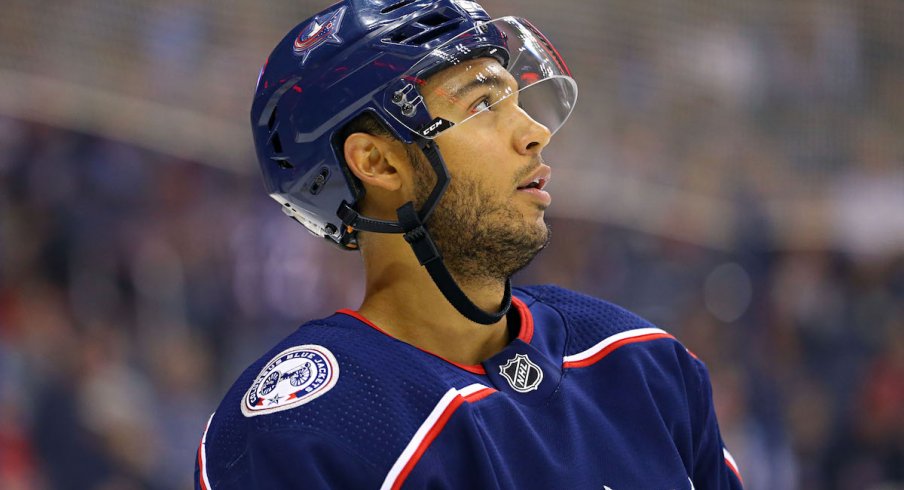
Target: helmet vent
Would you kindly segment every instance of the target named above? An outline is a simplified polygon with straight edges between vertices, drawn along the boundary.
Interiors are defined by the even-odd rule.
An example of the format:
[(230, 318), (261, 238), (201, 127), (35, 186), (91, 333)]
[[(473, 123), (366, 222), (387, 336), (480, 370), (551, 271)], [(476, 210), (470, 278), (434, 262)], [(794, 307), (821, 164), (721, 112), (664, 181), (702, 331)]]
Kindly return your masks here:
[(418, 35), (407, 40), (404, 44), (421, 45), (438, 38), (443, 35), (449, 32), (455, 31), (460, 21), (457, 19), (453, 21), (425, 31)]
[(281, 154), (283, 152), (278, 132), (273, 132), (270, 142), (273, 148), (275, 153)]
[(399, 44), (408, 44), (408, 40), (423, 33), (424, 30), (413, 25), (407, 25), (392, 32), (384, 41)]
[(417, 0), (401, 0), (401, 1), (384, 8), (381, 11), (382, 14), (386, 14), (396, 10), (412, 3)]
[(445, 8), (421, 16), (413, 22), (405, 25), (390, 33), (383, 41), (397, 44), (412, 45), (423, 45), (457, 29), (463, 19), (453, 10)]
[(323, 188), (330, 176), (330, 171), (328, 167), (322, 167), (319, 173), (310, 186), (309, 191), (312, 195), (318, 194)]
[(435, 12), (424, 16), (418, 19), (417, 22), (422, 25), (429, 27), (434, 27), (438, 26), (443, 23), (451, 20), (450, 17), (441, 12)]
[(275, 105), (270, 115), (267, 125), (268, 126), (268, 130), (272, 131), (275, 124), (277, 111), (277, 107)]

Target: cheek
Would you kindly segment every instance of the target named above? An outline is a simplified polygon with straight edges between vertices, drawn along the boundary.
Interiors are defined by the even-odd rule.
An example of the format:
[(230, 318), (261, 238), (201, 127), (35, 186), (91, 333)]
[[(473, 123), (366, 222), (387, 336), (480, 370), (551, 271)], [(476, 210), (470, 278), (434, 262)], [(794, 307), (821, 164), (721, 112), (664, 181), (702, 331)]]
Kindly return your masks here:
[(438, 144), (453, 180), (458, 176), (479, 182), (481, 189), (489, 191), (501, 198), (507, 198), (513, 190), (512, 186), (513, 172), (518, 169), (511, 168), (512, 156), (508, 146), (499, 131), (489, 126), (477, 125), (467, 128), (467, 126), (478, 121), (469, 121), (466, 125), (439, 137)]

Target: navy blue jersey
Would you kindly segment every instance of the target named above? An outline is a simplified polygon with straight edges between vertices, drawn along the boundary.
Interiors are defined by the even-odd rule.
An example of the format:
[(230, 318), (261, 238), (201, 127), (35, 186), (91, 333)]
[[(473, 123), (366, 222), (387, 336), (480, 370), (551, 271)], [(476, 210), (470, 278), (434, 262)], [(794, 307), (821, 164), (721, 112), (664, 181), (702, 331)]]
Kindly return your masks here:
[(511, 314), (520, 326), (515, 339), (502, 351), (479, 365), (459, 365), (393, 338), (356, 313), (345, 309), (330, 317), (305, 324), (251, 366), (239, 378), (210, 419), (201, 439), (196, 465), (196, 489), (352, 489), (356, 488), (409, 489), (740, 489), (738, 469), (723, 445), (712, 404), (707, 368), (670, 335), (618, 306), (556, 287), (517, 288)]

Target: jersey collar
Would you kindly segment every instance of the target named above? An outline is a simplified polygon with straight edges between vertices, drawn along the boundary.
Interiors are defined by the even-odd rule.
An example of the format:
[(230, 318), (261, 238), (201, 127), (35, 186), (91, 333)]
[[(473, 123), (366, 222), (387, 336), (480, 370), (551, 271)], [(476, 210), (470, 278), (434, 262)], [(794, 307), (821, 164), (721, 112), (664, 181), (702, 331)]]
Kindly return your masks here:
[[(516, 338), (527, 344), (531, 342), (534, 332), (534, 324), (532, 315), (527, 305), (519, 298), (512, 296), (512, 303), (514, 310), (520, 319), (518, 331)], [(424, 349), (418, 348), (420, 350), (464, 370), (475, 374), (486, 375), (486, 371), (483, 365), (479, 364), (463, 364), (451, 361)], [(347, 309), (340, 309), (337, 313), (350, 316), (358, 320), (385, 335), (392, 337), (391, 335), (355, 310)]]

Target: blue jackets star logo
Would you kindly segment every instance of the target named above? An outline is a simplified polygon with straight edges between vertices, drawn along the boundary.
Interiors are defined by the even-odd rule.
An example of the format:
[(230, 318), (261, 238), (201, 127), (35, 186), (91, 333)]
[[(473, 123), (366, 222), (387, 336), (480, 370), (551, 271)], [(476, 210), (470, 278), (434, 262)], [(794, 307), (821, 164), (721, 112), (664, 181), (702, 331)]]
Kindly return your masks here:
[(332, 44), (341, 44), (342, 40), (338, 35), (342, 19), (344, 15), (346, 7), (342, 6), (333, 13), (315, 17), (313, 21), (303, 28), (294, 42), (293, 49), (294, 53), (302, 57), (301, 63), (304, 64), (312, 51), (327, 43)]

